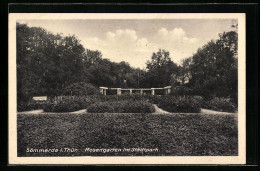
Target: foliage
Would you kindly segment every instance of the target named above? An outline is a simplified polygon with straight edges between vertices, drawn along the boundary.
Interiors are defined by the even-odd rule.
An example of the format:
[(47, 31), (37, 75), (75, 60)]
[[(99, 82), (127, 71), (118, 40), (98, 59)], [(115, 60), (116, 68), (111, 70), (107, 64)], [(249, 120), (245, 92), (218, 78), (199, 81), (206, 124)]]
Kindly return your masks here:
[(106, 102), (108, 101), (104, 102), (98, 102), (93, 104), (88, 107), (87, 106), (87, 110), (88, 112), (97, 113), (112, 113), (116, 112), (114, 110), (114, 106), (111, 105), (114, 105), (110, 102)]
[(156, 96), (146, 96), (148, 97), (150, 102), (154, 104), (159, 104), (159, 102), (165, 97), (158, 95), (154, 95)]
[(44, 108), (44, 112), (72, 112), (86, 108), (87, 106), (85, 102), (81, 100), (77, 99), (66, 99), (68, 100), (64, 100), (57, 103), (49, 103), (45, 104), (43, 110)]
[(29, 111), (34, 110), (43, 109), (46, 104), (47, 104), (46, 102), (42, 103), (30, 102), (26, 103), (24, 103), (18, 104), (17, 109), (18, 112)]
[(83, 55), (84, 66), (86, 67), (90, 67), (88, 66), (99, 64), (102, 60), (102, 53), (99, 51), (98, 50), (94, 51), (87, 49), (86, 50)]
[(93, 113), (150, 113), (154, 112), (154, 108), (151, 103), (141, 100), (136, 101), (130, 100), (122, 100), (118, 101), (114, 101), (98, 102), (91, 105), (87, 108), (88, 112)]
[(114, 101), (129, 100), (137, 101), (142, 100), (147, 100), (149, 96), (150, 95), (143, 95), (135, 94), (129, 95), (125, 94), (127, 95), (119, 95), (121, 96), (114, 95), (106, 96), (106, 100), (109, 101)]
[(216, 97), (208, 101), (204, 101), (203, 105), (201, 106), (207, 109), (210, 109), (218, 111), (227, 112), (235, 112), (237, 110), (237, 106), (233, 103), (232, 102), (230, 98), (218, 97)]
[[(174, 99), (174, 103), (176, 102), (179, 107), (177, 112), (185, 112), (184, 109), (180, 107), (184, 105), (193, 107), (193, 99), (201, 104), (202, 100), (200, 96), (183, 96), (185, 99), (181, 98), (182, 96), (159, 95), (151, 96), (153, 95), (144, 95), (134, 94), (132, 95), (123, 95), (119, 96), (115, 95), (103, 96), (105, 95), (97, 95), (75, 96), (62, 96), (62, 99), (56, 100), (50, 98), (50, 101), (39, 104), (40, 103), (26, 103), (18, 107), (19, 111), (27, 111), (37, 109), (44, 109), (45, 112), (70, 112), (82, 109), (87, 108), (89, 112), (98, 112), (100, 113), (105, 112), (114, 113), (112, 112), (121, 113), (119, 112), (125, 113), (134, 112), (132, 113), (149, 112), (153, 112), (153, 108), (150, 103), (157, 104), (164, 109), (168, 109), (167, 105), (172, 106), (168, 103)], [(187, 108), (187, 113), (189, 110)], [(190, 103), (192, 104), (185, 104)]]
[(168, 86), (172, 77), (171, 76), (172, 74), (177, 72), (178, 68), (176, 64), (172, 61), (170, 57), (170, 53), (168, 51), (159, 49), (159, 51), (155, 53), (153, 53), (150, 61), (147, 61), (147, 67), (148, 71), (145, 76), (145, 82), (148, 87), (161, 87)]
[[(153, 96), (149, 95), (141, 95), (137, 94), (129, 95), (125, 94), (127, 95), (119, 95), (121, 96), (115, 95), (106, 95), (108, 96), (100, 95), (95, 95), (81, 96), (75, 97), (81, 99), (88, 103), (88, 105), (91, 104), (98, 102), (102, 102), (109, 101), (113, 102), (114, 101), (131, 100), (136, 101), (140, 100), (144, 100), (144, 101), (151, 98)], [(68, 98), (70, 98), (69, 95)]]
[(176, 87), (172, 87), (171, 92), (170, 94), (175, 95), (193, 95), (194, 93), (193, 89), (190, 88), (185, 86), (174, 86)]
[[(158, 115), (140, 114), (136, 115), (132, 114), (97, 114), (88, 113), (79, 115), (65, 114), (57, 114), (33, 115), (19, 114), (17, 117), (17, 149), (18, 157), (55, 156), (238, 156), (238, 136), (237, 132), (238, 128), (236, 123), (237, 115), (216, 115), (184, 114)], [(130, 153), (122, 150), (121, 152), (110, 152), (104, 153), (100, 152), (92, 153), (83, 151), (86, 147), (99, 149), (102, 148), (106, 149), (117, 148), (146, 148), (153, 149), (158, 148), (158, 151), (151, 152), (137, 151)], [(69, 152), (45, 153), (25, 153), (28, 147), (40, 149), (51, 148), (55, 148), (60, 149), (65, 147), (83, 149), (73, 153)]]
[[(78, 103), (70, 103), (63, 102), (53, 105), (52, 111), (48, 111), (51, 112), (71, 112), (76, 111), (81, 109)], [(43, 109), (47, 112), (49, 112), (45, 110), (47, 109)]]
[(64, 88), (62, 92), (63, 95), (67, 95), (80, 96), (92, 95), (96, 94), (100, 94), (99, 90), (94, 86), (91, 84), (90, 84), (83, 82), (76, 82), (78, 83), (73, 83)]
[[(119, 111), (125, 112), (130, 111), (141, 111), (145, 112), (147, 110), (148, 112), (149, 105), (147, 105), (147, 99), (151, 98), (151, 96), (131, 95), (123, 95), (119, 96), (115, 95), (106, 96), (100, 95), (87, 95), (83, 96), (62, 96), (62, 99), (58, 100), (55, 101), (54, 98), (49, 101), (40, 103), (34, 101), (18, 105), (18, 110), (19, 112), (23, 111), (27, 111), (39, 109), (44, 109), (44, 112), (71, 112), (87, 108), (93, 104), (99, 104), (99, 108), (98, 111), (111, 112), (115, 110), (118, 112)], [(115, 104), (117, 107), (117, 109), (111, 108), (110, 104)], [(136, 106), (137, 103), (141, 103), (137, 105)], [(145, 109), (140, 109), (143, 107)], [(121, 108), (125, 108), (126, 109), (121, 109)], [(129, 109), (132, 108), (133, 106), (133, 109)]]
[(18, 103), (28, 102), (34, 96), (58, 96), (62, 95), (64, 89), (66, 89), (71, 86), (76, 86), (75, 84), (83, 82), (90, 84), (96, 87), (102, 86), (117, 87), (139, 87), (144, 86), (143, 81), (145, 74), (144, 70), (132, 68), (128, 63), (123, 61), (119, 63), (112, 62), (107, 59), (103, 59), (101, 51), (95, 50), (93, 51), (88, 49), (84, 49), (81, 43), (75, 36), (63, 36), (60, 34), (55, 35), (40, 27), (29, 27), (25, 24), (21, 24), (17, 23), (17, 73)]
[[(123, 61), (119, 63), (109, 61), (108, 59), (104, 59), (100, 51), (85, 49), (80, 42), (75, 36), (63, 36), (60, 33), (55, 35), (40, 27), (29, 27), (25, 24), (17, 24), (17, 94), (19, 110), (26, 106), (22, 103), (28, 103), (33, 96), (46, 96), (50, 97), (64, 95), (72, 95), (81, 96), (99, 94), (97, 87), (101, 86), (126, 88), (127, 87), (136, 88), (140, 87), (144, 88), (161, 87), (172, 85), (174, 95), (197, 95), (202, 96), (206, 99), (217, 97), (230, 97), (233, 102), (237, 103), (237, 85), (238, 81), (237, 66), (237, 32), (233, 31), (221, 33), (216, 41), (211, 41), (199, 49), (193, 56), (182, 61), (181, 66), (177, 66), (171, 59), (170, 54), (167, 50), (162, 49), (152, 54), (151, 58), (147, 63), (146, 70), (132, 68), (128, 63)], [(97, 101), (105, 101), (106, 97), (101, 97), (95, 96), (94, 99), (85, 98), (86, 104), (91, 104)], [(180, 84), (183, 88), (174, 88)], [(31, 105), (28, 109), (33, 108), (38, 108)]]
[[(186, 84), (192, 77), (191, 70), (190, 71), (190, 66), (192, 62), (192, 57), (188, 57), (190, 58), (187, 58), (183, 60), (182, 61), (181, 66), (178, 67), (178, 71), (176, 75), (176, 82), (177, 82), (181, 84), (182, 85)], [(176, 83), (174, 84), (172, 80), (171, 84), (174, 88), (176, 85)]]
[(83, 76), (82, 70), (83, 66), (81, 62), (84, 50), (83, 46), (81, 45), (79, 40), (74, 36), (69, 36), (63, 37), (59, 34), (55, 35), (49, 33), (44, 29), (37, 27), (32, 27), (30, 28), (26, 25), (17, 23), (17, 75), (18, 81), (17, 85), (18, 89), (18, 104), (21, 101), (26, 101), (32, 97), (32, 96), (43, 95), (51, 96), (59, 94), (61, 89), (70, 84), (81, 80)]
[(161, 98), (161, 99), (158, 104), (158, 108), (159, 107), (169, 112), (187, 113), (199, 113), (201, 109), (200, 110), (202, 99), (201, 97), (191, 96), (166, 96), (168, 97)]
[(190, 86), (193, 87), (197, 94), (207, 97), (212, 97), (219, 96), (223, 97), (232, 96), (232, 98), (237, 99), (237, 87), (238, 81), (237, 83), (238, 78), (237, 71), (237, 33), (233, 31), (225, 33), (219, 35), (219, 39), (216, 41), (211, 41), (198, 50), (192, 57), (192, 61), (190, 65), (190, 74), (191, 72)]

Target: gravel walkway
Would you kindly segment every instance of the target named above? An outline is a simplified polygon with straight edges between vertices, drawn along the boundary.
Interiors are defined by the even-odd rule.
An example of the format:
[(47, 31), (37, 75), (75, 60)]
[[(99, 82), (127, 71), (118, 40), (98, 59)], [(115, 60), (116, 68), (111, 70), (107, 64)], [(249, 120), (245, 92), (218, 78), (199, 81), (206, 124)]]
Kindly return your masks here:
[[(223, 112), (217, 111), (206, 109), (201, 108), (201, 112), (199, 113), (204, 114), (211, 114), (226, 115), (234, 115), (238, 113), (235, 113)], [(155, 112), (152, 114), (171, 114), (171, 112), (168, 112), (160, 108), (155, 104), (153, 104), (154, 108), (155, 108)]]
[(155, 112), (152, 114), (163, 114), (168, 113), (166, 114), (171, 113), (166, 111), (165, 111), (157, 106), (158, 105), (154, 104), (153, 105), (155, 109)]
[(77, 111), (71, 112), (44, 112), (41, 108), (41, 110), (24, 111), (25, 112), (17, 112), (17, 114), (80, 114), (87, 113), (87, 110), (85, 109)]
[(223, 112), (217, 111), (206, 109), (201, 108), (201, 113), (208, 114), (226, 114), (224, 115), (237, 114), (235, 113)]
[[(42, 110), (25, 111), (23, 112), (16, 112), (19, 114), (58, 114), (65, 113), (76, 114), (80, 114), (87, 113), (87, 111), (88, 110), (84, 109), (82, 110), (81, 110), (73, 112), (63, 112), (59, 113), (53, 112), (45, 112)], [(236, 115), (237, 113), (222, 112), (218, 111), (217, 111), (206, 109), (201, 108), (201, 112), (199, 113), (204, 114), (210, 114), (227, 115)], [(154, 108), (155, 108), (155, 112), (152, 113), (154, 114), (171, 114), (171, 112), (168, 112), (160, 108), (155, 104), (153, 104)]]

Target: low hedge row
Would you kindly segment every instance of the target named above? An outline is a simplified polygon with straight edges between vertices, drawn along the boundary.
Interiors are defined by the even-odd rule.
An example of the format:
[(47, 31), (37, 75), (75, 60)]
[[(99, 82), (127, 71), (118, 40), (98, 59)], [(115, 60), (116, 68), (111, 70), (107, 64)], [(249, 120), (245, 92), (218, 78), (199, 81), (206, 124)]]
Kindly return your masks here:
[(57, 103), (46, 102), (40, 103), (34, 102), (21, 104), (17, 106), (19, 107), (17, 108), (18, 112), (35, 110), (39, 109), (43, 109), (45, 113), (46, 112), (71, 112), (86, 108), (88, 103), (87, 103), (84, 101), (77, 99), (71, 100), (73, 99), (67, 100), (68, 99), (61, 101)]
[(218, 97), (216, 97), (210, 100), (205, 101), (207, 100), (205, 100), (202, 105), (203, 108), (210, 109), (218, 111), (227, 112), (235, 112), (237, 109), (237, 107), (234, 102), (233, 104), (230, 98)]
[(130, 100), (134, 101), (147, 99), (147, 97), (139, 95), (120, 95), (122, 96), (112, 95), (107, 96), (101, 95), (90, 95), (88, 96), (63, 96), (62, 100), (55, 103), (54, 100), (48, 101), (49, 102), (38, 103), (34, 101), (27, 103), (20, 104), (17, 109), (19, 113), (20, 112), (23, 111), (27, 111), (39, 109), (44, 109), (45, 112), (69, 112), (87, 108), (89, 106), (92, 104), (99, 102), (115, 101)]
[(98, 95), (78, 96), (63, 96), (63, 97), (62, 101), (58, 101), (57, 104), (53, 100), (46, 102), (40, 104), (35, 102), (23, 104), (18, 106), (18, 111), (27, 111), (39, 109), (44, 109), (44, 111), (49, 112), (68, 112), (72, 110), (76, 110), (80, 108), (86, 108), (91, 105), (95, 103), (102, 102), (113, 101), (111, 102), (118, 101), (124, 101), (128, 100), (133, 101), (144, 101), (148, 100), (152, 103), (156, 104), (165, 96), (161, 96), (155, 95), (157, 96), (147, 95), (142, 95), (135, 94), (131, 95), (120, 95), (122, 96), (114, 95), (110, 95), (106, 96), (102, 95)]
[[(73, 97), (73, 99), (71, 100), (77, 99), (79, 101), (83, 101), (88, 105), (98, 102), (113, 101), (131, 100), (145, 100), (150, 98), (146, 95), (140, 95), (134, 94), (136, 95), (132, 94), (134, 95), (119, 95), (121, 96), (115, 95), (106, 95), (108, 96), (100, 95), (93, 95), (83, 96)], [(65, 98), (68, 99), (70, 98)]]
[(155, 111), (155, 110), (152, 104), (146, 101), (142, 100), (136, 100), (138, 101), (130, 100), (123, 100), (119, 101), (112, 101), (98, 102), (91, 105), (87, 108), (88, 112), (95, 113), (151, 113)]
[(18, 112), (27, 111), (35, 110), (39, 109), (43, 109), (43, 105), (44, 106), (47, 104), (45, 103), (35, 103), (31, 102), (33, 103), (23, 103), (18, 105), (17, 110)]
[(65, 100), (58, 103), (57, 104), (53, 103), (46, 104), (43, 106), (44, 112), (71, 112), (79, 110), (84, 109), (87, 107), (87, 103), (83, 101), (76, 99), (72, 100)]
[(40, 109), (44, 109), (45, 112), (71, 112), (87, 108), (91, 112), (99, 112), (97, 113), (110, 112), (135, 113), (144, 112), (148, 113), (154, 110), (151, 104), (157, 104), (161, 108), (169, 112), (181, 112), (186, 113), (193, 112), (200, 112), (201, 107), (218, 111), (229, 112), (236, 112), (237, 106), (232, 102), (230, 98), (217, 97), (210, 100), (203, 100), (203, 98), (199, 96), (180, 96), (166, 95), (162, 96), (140, 95), (124, 95), (120, 96), (114, 95), (107, 96), (95, 95), (90, 96), (82, 96), (70, 98), (68, 97), (57, 103), (46, 102), (42, 103), (30, 102), (32, 103), (22, 104), (18, 105), (18, 111), (27, 111)]
[(201, 109), (202, 97), (198, 96), (167, 96), (165, 97), (160, 99), (158, 106), (159, 107), (169, 112), (173, 112), (188, 113), (199, 113)]

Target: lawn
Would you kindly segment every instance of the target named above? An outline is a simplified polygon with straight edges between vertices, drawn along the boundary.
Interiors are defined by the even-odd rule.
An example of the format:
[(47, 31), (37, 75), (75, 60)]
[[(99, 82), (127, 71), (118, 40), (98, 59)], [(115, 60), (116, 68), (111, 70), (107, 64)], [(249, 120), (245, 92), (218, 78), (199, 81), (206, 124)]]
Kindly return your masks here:
[[(87, 113), (82, 115), (70, 114), (19, 114), (17, 119), (18, 125), (18, 156), (115, 156), (129, 156), (136, 155), (140, 156), (144, 155), (157, 156), (234, 156), (238, 155), (238, 145), (237, 124), (236, 115), (220, 115), (198, 114), (105, 114), (95, 114)], [(95, 149), (125, 149), (137, 148), (154, 149), (158, 149), (153, 151), (117, 151), (101, 152), (85, 151), (86, 148)], [(27, 149), (50, 149), (55, 148), (59, 151), (53, 152), (26, 152)], [(71, 150), (63, 150), (67, 148)], [(73, 151), (72, 148), (77, 150)]]

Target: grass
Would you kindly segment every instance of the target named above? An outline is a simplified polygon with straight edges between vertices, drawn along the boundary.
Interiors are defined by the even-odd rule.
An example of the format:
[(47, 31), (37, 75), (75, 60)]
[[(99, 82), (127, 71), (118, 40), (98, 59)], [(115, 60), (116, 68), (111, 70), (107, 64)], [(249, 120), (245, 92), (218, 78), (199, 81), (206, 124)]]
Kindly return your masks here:
[[(155, 156), (233, 156), (238, 155), (237, 121), (233, 115), (184, 114), (161, 114), (157, 115), (145, 114), (95, 114), (87, 113), (82, 115), (64, 114), (41, 114), (35, 115), (19, 114), (17, 119), (18, 123), (18, 156), (111, 156), (140, 156), (144, 155)], [(109, 152), (105, 153), (97, 152), (85, 152), (84, 148), (106, 148), (116, 148), (120, 149), (127, 148), (142, 148), (153, 149), (157, 147), (158, 151), (148, 152)], [(80, 149), (76, 152), (39, 153), (26, 153), (27, 148), (43, 149), (48, 148), (73, 148)]]

